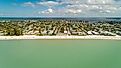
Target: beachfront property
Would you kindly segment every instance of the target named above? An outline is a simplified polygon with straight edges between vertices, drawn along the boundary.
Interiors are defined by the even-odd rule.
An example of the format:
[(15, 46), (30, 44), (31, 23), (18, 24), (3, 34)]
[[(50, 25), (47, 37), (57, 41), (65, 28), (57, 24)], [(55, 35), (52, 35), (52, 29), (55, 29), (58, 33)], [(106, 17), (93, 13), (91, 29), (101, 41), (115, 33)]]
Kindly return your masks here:
[(45, 36), (90, 36), (94, 35), (103, 36), (121, 36), (121, 21), (113, 21), (109, 20), (105, 21), (107, 20), (97, 21), (98, 20), (94, 21), (90, 21), (85, 19), (86, 20), (74, 19), (33, 19), (35, 20), (26, 19), (16, 20), (18, 19), (12, 20), (13, 19), (7, 20), (3, 20), (5, 19), (1, 20), (0, 21), (0, 36), (19, 36), (28, 35)]

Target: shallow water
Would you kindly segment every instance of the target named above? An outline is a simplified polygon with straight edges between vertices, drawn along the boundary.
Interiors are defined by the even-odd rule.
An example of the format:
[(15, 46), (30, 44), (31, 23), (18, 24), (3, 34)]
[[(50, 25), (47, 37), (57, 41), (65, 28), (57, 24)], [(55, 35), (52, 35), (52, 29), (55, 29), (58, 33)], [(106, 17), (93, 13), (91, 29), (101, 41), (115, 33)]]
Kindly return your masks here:
[(12, 41), (0, 41), (0, 68), (121, 68), (121, 41), (101, 40), (17, 40), (19, 41), (14, 40)]

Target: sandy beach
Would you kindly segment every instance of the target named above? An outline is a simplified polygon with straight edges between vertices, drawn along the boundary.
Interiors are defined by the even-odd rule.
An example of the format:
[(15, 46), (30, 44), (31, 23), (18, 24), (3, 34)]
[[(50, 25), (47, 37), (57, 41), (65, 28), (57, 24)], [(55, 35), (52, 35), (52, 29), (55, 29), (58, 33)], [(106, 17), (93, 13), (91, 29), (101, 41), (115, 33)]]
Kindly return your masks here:
[(121, 36), (41, 36), (29, 35), (26, 35), (22, 36), (0, 36), (0, 40), (21, 40), (26, 39), (24, 40), (38, 39), (81, 39), (86, 40), (84, 39), (88, 39), (92, 40), (90, 39), (104, 40), (121, 40)]

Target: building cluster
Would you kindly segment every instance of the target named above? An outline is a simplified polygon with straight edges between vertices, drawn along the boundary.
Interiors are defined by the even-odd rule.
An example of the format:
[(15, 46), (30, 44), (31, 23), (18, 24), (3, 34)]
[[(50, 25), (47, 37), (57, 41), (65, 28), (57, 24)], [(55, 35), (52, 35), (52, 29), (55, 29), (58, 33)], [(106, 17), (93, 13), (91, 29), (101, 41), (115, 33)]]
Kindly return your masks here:
[(0, 23), (0, 36), (12, 36), (29, 35), (46, 36), (74, 36), (74, 35), (79, 36), (95, 35), (112, 36), (121, 36), (121, 22), (111, 21), (91, 21), (75, 20), (1, 20)]

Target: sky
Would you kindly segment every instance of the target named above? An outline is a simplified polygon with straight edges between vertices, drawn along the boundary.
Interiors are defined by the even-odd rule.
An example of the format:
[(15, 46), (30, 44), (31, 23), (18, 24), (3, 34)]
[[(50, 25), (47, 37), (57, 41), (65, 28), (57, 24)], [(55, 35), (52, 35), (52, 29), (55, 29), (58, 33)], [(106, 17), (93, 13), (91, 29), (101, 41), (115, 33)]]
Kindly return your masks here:
[(0, 17), (121, 17), (121, 0), (0, 0)]

